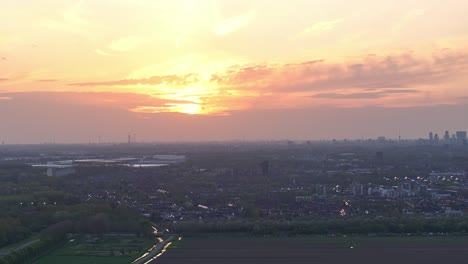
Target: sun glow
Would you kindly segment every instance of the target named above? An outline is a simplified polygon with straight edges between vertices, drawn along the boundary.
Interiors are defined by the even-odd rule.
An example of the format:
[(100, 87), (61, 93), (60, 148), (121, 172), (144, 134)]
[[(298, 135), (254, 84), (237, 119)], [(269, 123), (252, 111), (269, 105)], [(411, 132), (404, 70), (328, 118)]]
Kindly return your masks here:
[(193, 103), (188, 103), (186, 104), (166, 104), (163, 106), (140, 106), (133, 109), (131, 109), (131, 111), (141, 113), (180, 113), (192, 115), (199, 114), (203, 114), (203, 110), (201, 105)]
[(198, 104), (178, 104), (173, 106), (175, 107), (173, 108), (177, 109), (176, 112), (178, 112), (192, 115), (197, 114), (201, 114), (202, 110), (201, 112), (202, 107)]
[[(130, 110), (134, 112), (147, 113), (155, 113), (172, 112), (193, 115), (203, 115), (207, 114), (212, 115), (224, 114), (226, 108), (219, 99), (222, 91), (218, 84), (212, 82), (212, 77), (218, 72), (214, 71), (210, 73), (204, 70), (200, 71), (195, 71), (189, 74), (192, 78), (182, 80), (178, 83), (174, 82), (144, 85), (138, 85), (140, 92), (158, 100), (168, 101), (162, 105), (158, 102), (154, 105), (148, 104), (139, 106)], [(218, 100), (213, 100), (213, 98), (218, 98)]]
[(146, 113), (162, 113), (175, 112), (192, 115), (226, 115), (230, 110), (242, 108), (242, 106), (232, 104), (236, 99), (248, 94), (248, 91), (239, 91), (231, 87), (226, 90), (226, 83), (222, 83), (226, 75), (233, 74), (236, 68), (246, 64), (247, 60), (218, 59), (213, 61), (203, 56), (191, 55), (193, 56), (185, 56), (169, 63), (145, 66), (132, 72), (123, 80), (119, 84), (119, 88), (125, 91), (136, 90), (140, 93), (150, 96), (155, 99), (153, 103), (151, 100), (140, 104), (136, 107), (131, 107), (129, 110), (133, 112)]

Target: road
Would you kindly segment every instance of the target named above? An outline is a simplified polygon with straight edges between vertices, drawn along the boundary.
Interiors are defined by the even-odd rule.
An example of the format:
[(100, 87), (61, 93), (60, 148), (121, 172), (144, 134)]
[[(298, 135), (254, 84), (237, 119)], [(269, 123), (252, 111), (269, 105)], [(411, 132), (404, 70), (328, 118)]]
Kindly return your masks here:
[(131, 263), (132, 264), (146, 264), (151, 262), (164, 253), (167, 248), (170, 244), (176, 237), (175, 235), (171, 235), (170, 237), (160, 242), (153, 248), (142, 256)]

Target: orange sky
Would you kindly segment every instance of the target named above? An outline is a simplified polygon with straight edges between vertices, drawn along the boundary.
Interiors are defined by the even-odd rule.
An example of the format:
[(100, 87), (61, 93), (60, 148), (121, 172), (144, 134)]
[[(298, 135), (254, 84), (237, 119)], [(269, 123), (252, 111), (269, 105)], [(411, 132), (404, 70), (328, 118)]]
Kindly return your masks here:
[[(74, 107), (119, 112), (129, 125), (141, 119), (151, 120), (173, 112), (188, 116), (176, 116), (185, 127), (202, 115), (208, 118), (234, 118), (237, 114), (270, 111), (285, 113), (310, 109), (358, 109), (373, 108), (394, 109), (466, 105), (468, 98), (468, 15), (468, 2), (463, 0), (377, 1), (370, 0), (344, 1), (292, 0), (286, 1), (200, 0), (160, 1), (156, 0), (124, 1), (7, 0), (2, 2), (0, 29), (0, 109), (6, 109), (0, 115), (5, 121), (21, 111), (34, 112), (38, 104), (53, 105), (65, 113)], [(20, 138), (14, 130), (22, 127), (11, 120), (10, 138), (27, 141), (27, 133)], [(91, 135), (78, 134), (63, 141), (82, 141)], [(44, 130), (43, 136), (32, 141), (50, 140), (52, 131)], [(229, 137), (249, 137), (249, 133), (243, 132)], [(291, 137), (304, 137), (309, 134), (294, 133)], [(268, 137), (288, 137), (288, 132)], [(144, 131), (146, 125), (140, 124), (137, 130)], [(21, 122), (31, 122), (31, 114)], [(350, 136), (357, 136), (357, 131), (350, 131)], [(187, 139), (207, 139), (196, 136)], [(178, 126), (174, 126), (175, 130), (185, 130)], [(251, 138), (262, 138), (259, 133)], [(148, 135), (147, 140), (158, 139)], [(62, 121), (57, 127), (66, 126)], [(46, 116), (44, 123), (51, 122)]]

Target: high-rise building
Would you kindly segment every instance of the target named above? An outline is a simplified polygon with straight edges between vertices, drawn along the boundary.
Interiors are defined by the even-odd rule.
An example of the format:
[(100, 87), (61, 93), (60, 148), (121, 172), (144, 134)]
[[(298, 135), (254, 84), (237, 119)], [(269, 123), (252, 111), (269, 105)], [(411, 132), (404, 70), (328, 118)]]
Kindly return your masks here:
[(439, 140), (439, 135), (436, 133), (434, 136), (434, 140), (435, 142), (439, 142), (440, 138)]
[(327, 189), (326, 185), (317, 185), (315, 186), (316, 190), (316, 193), (319, 195), (326, 195), (327, 193)]
[(265, 176), (269, 174), (270, 169), (270, 165), (269, 161), (264, 161), (259, 165), (261, 166), (262, 174)]
[(450, 142), (450, 136), (449, 131), (445, 131), (444, 137), (444, 141), (448, 142), (449, 140)]
[(431, 131), (429, 134), (429, 140), (432, 141), (434, 140), (433, 134)]
[(350, 187), (350, 190), (353, 195), (358, 196), (363, 196), (365, 194), (364, 189), (364, 185), (362, 184), (356, 183), (352, 183)]
[(456, 134), (456, 138), (458, 142), (463, 142), (467, 140), (467, 132), (465, 131), (457, 131)]
[(379, 151), (380, 152), (376, 152), (375, 157), (377, 161), (383, 161), (384, 157), (384, 156), (383, 152)]

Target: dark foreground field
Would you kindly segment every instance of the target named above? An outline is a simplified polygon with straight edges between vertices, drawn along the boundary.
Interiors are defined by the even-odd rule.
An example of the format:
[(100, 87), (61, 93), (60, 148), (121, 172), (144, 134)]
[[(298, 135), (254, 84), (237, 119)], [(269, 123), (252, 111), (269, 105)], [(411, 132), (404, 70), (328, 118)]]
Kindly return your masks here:
[(36, 264), (117, 264), (128, 264), (140, 256), (150, 247), (156, 242), (156, 240), (136, 237), (107, 237), (99, 238), (97, 237), (93, 239), (78, 238), (71, 240), (63, 246), (56, 249), (33, 263)]
[(166, 253), (151, 264), (216, 264), (220, 263), (233, 264), (267, 264), (286, 263), (303, 264), (318, 263), (322, 264), (347, 263), (374, 264), (435, 263), (468, 263), (468, 237), (427, 237), (391, 238), (266, 238), (185, 238), (181, 241), (173, 243)]

